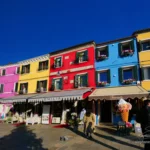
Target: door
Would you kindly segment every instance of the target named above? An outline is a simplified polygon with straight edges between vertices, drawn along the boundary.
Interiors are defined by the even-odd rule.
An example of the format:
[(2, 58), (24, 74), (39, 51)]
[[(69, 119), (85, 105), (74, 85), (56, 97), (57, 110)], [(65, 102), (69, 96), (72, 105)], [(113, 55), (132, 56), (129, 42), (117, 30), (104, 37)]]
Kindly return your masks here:
[(42, 124), (49, 124), (50, 112), (50, 105), (43, 105), (43, 109), (42, 118)]
[(101, 101), (101, 106), (100, 104), (101, 109), (100, 107), (101, 113), (101, 122), (105, 122), (109, 123), (112, 122), (111, 117), (111, 101)]

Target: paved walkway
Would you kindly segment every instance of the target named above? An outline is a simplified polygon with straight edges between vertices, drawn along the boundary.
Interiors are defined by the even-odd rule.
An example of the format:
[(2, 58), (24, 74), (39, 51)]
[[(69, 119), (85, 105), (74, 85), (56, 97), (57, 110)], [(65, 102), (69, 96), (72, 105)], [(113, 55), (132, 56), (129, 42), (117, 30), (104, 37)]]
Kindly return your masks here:
[[(122, 137), (116, 136), (115, 131), (115, 129), (109, 126), (104, 126), (102, 125), (96, 129), (96, 133), (91, 140), (84, 137), (84, 136), (81, 132), (75, 133), (69, 129), (63, 128), (53, 128), (52, 126), (46, 125), (42, 125), (24, 126), (24, 125), (17, 127), (12, 126), (14, 125), (8, 124), (1, 124), (0, 122), (0, 150), (142, 150), (144, 145), (139, 143), (133, 142), (138, 139), (134, 134), (130, 136)], [(60, 136), (66, 136), (70, 139), (69, 140), (64, 142), (60, 141)]]

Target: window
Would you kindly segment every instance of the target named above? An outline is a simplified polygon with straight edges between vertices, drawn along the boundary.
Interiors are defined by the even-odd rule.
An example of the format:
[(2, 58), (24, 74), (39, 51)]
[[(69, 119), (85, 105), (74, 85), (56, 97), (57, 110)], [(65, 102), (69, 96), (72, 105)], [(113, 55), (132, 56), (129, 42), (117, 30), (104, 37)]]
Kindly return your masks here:
[(135, 83), (133, 82), (138, 80), (138, 77), (137, 66), (134, 66), (132, 67), (119, 68), (119, 77), (120, 83), (126, 84), (130, 84)]
[(6, 70), (4, 68), (2, 71), (1, 69), (1, 74), (2, 76), (6, 75)]
[(62, 66), (62, 57), (58, 57), (54, 59), (54, 67), (57, 68)]
[(47, 91), (47, 80), (42, 80), (44, 81), (37, 81), (37, 92), (43, 92)]
[(39, 70), (38, 68), (39, 72), (41, 70), (47, 70), (48, 68), (48, 60), (46, 61), (39, 62)]
[(14, 88), (16, 93), (18, 90), (18, 83), (15, 83)]
[(96, 59), (99, 60), (103, 60), (107, 58), (108, 58), (108, 46), (100, 48), (98, 48), (96, 50)]
[(0, 84), (0, 93), (3, 93), (4, 91), (4, 85), (2, 84)]
[(75, 83), (75, 88), (83, 87), (87, 87), (88, 85), (88, 74), (85, 74), (81, 75), (76, 75), (75, 78), (74, 85)]
[(62, 90), (63, 88), (63, 79), (61, 78), (57, 78), (59, 79), (53, 79), (52, 82), (51, 90)]
[(20, 67), (17, 67), (16, 70), (16, 74), (19, 74), (20, 72)]
[(150, 41), (146, 41), (141, 43), (141, 48), (143, 51), (150, 50)]
[(20, 92), (18, 93), (22, 94), (26, 94), (28, 90), (28, 83), (21, 83), (20, 86)]
[(124, 57), (125, 56), (129, 56), (133, 55), (134, 51), (134, 40), (131, 40), (133, 41), (123, 43), (119, 43), (118, 45), (119, 55)]
[(30, 65), (24, 65), (26, 66), (22, 66), (22, 70), (21, 74), (29, 73), (30, 71)]
[(110, 79), (111, 81), (110, 74), (110, 70), (105, 70), (103, 71), (96, 71), (96, 78), (97, 82), (96, 80), (97, 85), (103, 86), (107, 85), (111, 82)]
[(86, 49), (85, 51), (77, 52), (76, 55), (76, 63), (81, 63), (85, 61), (88, 61), (88, 51)]
[(150, 80), (150, 67), (146, 67), (142, 68), (142, 79), (145, 80)]

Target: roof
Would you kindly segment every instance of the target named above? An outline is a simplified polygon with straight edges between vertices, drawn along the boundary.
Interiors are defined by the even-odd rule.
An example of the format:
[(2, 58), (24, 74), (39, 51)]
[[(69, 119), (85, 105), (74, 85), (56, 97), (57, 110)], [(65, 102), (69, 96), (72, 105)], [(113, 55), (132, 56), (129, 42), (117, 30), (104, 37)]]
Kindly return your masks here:
[(93, 93), (89, 95), (89, 100), (94, 100), (92, 99), (99, 100), (118, 100), (122, 98), (126, 99), (129, 98), (133, 99), (137, 97), (138, 98), (144, 98), (148, 96), (149, 94), (149, 92), (148, 92), (140, 86), (125, 86), (121, 87), (117, 87), (109, 88), (104, 88), (96, 89)]
[(109, 44), (118, 42), (128, 40), (132, 38), (135, 38), (135, 36), (131, 36), (127, 37), (118, 39), (105, 42), (97, 44), (96, 45), (96, 46), (100, 46)]
[(78, 48), (82, 46), (84, 46), (90, 44), (94, 44), (95, 46), (95, 42), (94, 41), (90, 41), (85, 43), (84, 43), (73, 46), (59, 50), (53, 51), (55, 52), (51, 52), (48, 54), (53, 55), (58, 54), (62, 52), (71, 50), (72, 49)]
[(134, 32), (133, 33), (132, 35), (140, 34), (141, 33), (150, 32), (150, 28), (147, 28), (145, 29), (138, 30)]
[(55, 101), (70, 100), (83, 100), (84, 98), (83, 99), (83, 94), (90, 91), (91, 93), (91, 88), (82, 88), (84, 89), (69, 90), (60, 91), (56, 92), (58, 91), (49, 92), (44, 94), (40, 94), (34, 97), (29, 98), (28, 102), (29, 100), (29, 102), (44, 101), (44, 102), (51, 101)]

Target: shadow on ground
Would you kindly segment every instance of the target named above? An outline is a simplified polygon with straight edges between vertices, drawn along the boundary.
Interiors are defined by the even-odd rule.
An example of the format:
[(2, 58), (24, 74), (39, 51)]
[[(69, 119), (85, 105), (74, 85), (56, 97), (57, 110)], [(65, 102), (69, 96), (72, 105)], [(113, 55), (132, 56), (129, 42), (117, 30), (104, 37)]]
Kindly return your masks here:
[[(114, 150), (118, 150), (119, 149), (114, 147), (109, 143), (114, 142), (120, 144), (120, 148), (122, 146), (128, 146), (132, 148), (135, 148), (141, 150), (141, 147), (133, 144), (131, 144), (132, 142), (131, 143), (127, 142), (120, 140), (117, 139), (112, 136), (103, 135), (103, 134), (96, 133), (93, 135), (97, 135), (95, 136), (102, 138), (106, 140), (108, 140), (109, 145), (96, 139), (92, 138), (93, 139), (88, 139), (89, 140), (101, 145), (107, 148)], [(66, 128), (68, 129), (80, 136), (81, 136), (87, 139), (86, 137), (84, 133), (80, 131), (75, 131), (71, 128), (70, 127)], [(109, 131), (110, 134), (114, 135), (116, 132), (117, 131), (111, 130), (111, 134)], [(104, 129), (100, 129), (103, 130), (104, 132)]]
[(9, 135), (2, 137), (2, 139), (0, 139), (0, 150), (49, 150), (44, 148), (43, 149), (42, 142), (43, 140), (39, 138), (40, 139), (37, 139), (35, 134), (24, 125), (22, 125), (18, 127), (13, 130), (12, 131)]

